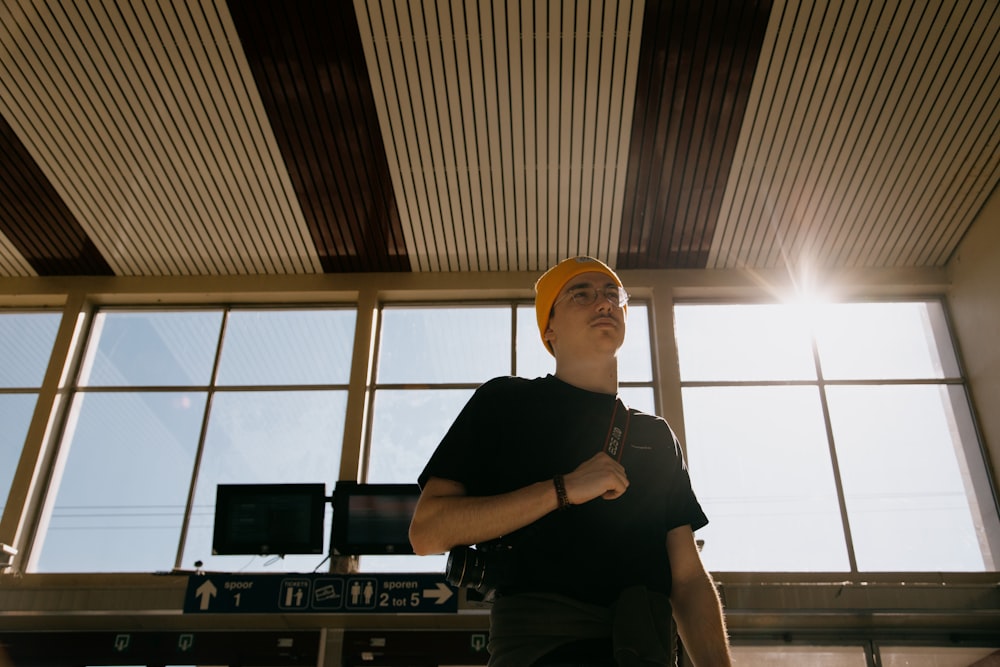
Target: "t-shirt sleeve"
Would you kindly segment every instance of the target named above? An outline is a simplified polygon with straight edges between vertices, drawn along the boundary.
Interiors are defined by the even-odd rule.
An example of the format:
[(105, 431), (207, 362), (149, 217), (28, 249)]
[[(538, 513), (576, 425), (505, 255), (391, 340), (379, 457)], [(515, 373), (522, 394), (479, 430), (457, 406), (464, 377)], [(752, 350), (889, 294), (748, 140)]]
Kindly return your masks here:
[(683, 525), (690, 525), (692, 530), (695, 531), (707, 525), (709, 521), (700, 504), (693, 490), (686, 462), (679, 442), (676, 436), (667, 424), (663, 422), (668, 434), (669, 441), (674, 451), (674, 472), (668, 499), (667, 523), (665, 527), (667, 531)]
[(418, 482), (422, 489), (432, 476), (461, 483), (471, 489), (483, 473), (484, 461), (493, 440), (489, 437), (495, 430), (492, 423), (501, 407), (497, 404), (502, 401), (504, 380), (500, 378), (490, 381), (478, 388), (454, 421), (419, 476)]

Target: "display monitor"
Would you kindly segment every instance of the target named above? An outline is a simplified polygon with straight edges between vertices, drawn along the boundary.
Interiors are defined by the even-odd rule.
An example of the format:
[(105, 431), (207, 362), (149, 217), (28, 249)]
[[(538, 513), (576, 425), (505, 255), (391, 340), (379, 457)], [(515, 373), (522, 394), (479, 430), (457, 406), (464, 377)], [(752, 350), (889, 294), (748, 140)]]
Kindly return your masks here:
[(414, 554), (408, 535), (410, 522), (420, 494), (420, 487), (416, 484), (363, 484), (347, 481), (338, 481), (333, 496), (333, 521), (331, 537), (331, 554), (337, 555)]
[(300, 484), (219, 484), (217, 488), (213, 542), (213, 555), (270, 555), (321, 554), (324, 550), (324, 522), (326, 501), (325, 485), (321, 483)]

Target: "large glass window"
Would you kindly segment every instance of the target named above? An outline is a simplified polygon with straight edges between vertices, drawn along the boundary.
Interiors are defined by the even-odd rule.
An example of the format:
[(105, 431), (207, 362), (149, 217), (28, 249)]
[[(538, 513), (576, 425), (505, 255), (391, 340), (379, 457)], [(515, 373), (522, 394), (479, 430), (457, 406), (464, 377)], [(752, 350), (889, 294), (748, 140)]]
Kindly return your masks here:
[(826, 645), (768, 646), (750, 646), (737, 644), (732, 647), (732, 660), (734, 667), (798, 667), (806, 664), (812, 667), (868, 667), (869, 663), (865, 648), (861, 645), (833, 646)]
[(243, 309), (103, 310), (95, 314), (61, 442), (59, 459), (45, 514), (42, 547), (34, 555), (36, 571), (152, 571), (194, 567), (197, 560), (207, 569), (231, 570), (263, 569), (301, 571), (319, 566), (325, 556), (289, 556), (283, 559), (253, 556), (212, 556), (211, 548), (216, 486), (222, 483), (324, 483), (331, 491), (338, 474), (356, 312), (352, 309)]
[[(414, 483), (442, 437), (477, 387), (491, 378), (504, 375), (536, 377), (555, 372), (554, 359), (541, 344), (533, 305), (513, 303), (458, 305), (385, 305), (381, 313), (373, 395), (367, 483)], [(654, 399), (647, 304), (633, 301), (628, 308), (627, 338), (619, 355), (621, 394), (626, 403), (647, 411), (654, 411)], [(364, 570), (443, 571), (444, 556), (414, 557), (391, 556), (364, 556), (360, 563)]]
[(44, 312), (21, 312), (8, 311), (0, 313), (0, 381), (0, 451), (0, 515), (2, 515), (35, 407), (40, 389), (48, 364), (60, 319), (60, 313)]
[(879, 649), (881, 660), (880, 664), (884, 667), (989, 667), (1000, 663), (1000, 652), (995, 645), (991, 647), (959, 647), (903, 646), (883, 644)]
[(864, 641), (853, 644), (831, 645), (823, 643), (812, 644), (798, 639), (796, 643), (780, 645), (747, 645), (736, 642), (732, 648), (733, 666), (738, 667), (797, 667), (804, 664), (813, 667), (866, 667), (873, 664), (888, 667), (986, 667), (997, 664), (1000, 654), (996, 647), (911, 645), (903, 646)]
[(929, 300), (885, 303), (842, 303), (817, 306), (738, 304), (681, 304), (676, 307), (676, 334), (680, 365), (688, 457), (694, 485), (712, 523), (698, 533), (705, 540), (703, 559), (715, 571), (988, 571), (996, 570), (1000, 524), (941, 302)]

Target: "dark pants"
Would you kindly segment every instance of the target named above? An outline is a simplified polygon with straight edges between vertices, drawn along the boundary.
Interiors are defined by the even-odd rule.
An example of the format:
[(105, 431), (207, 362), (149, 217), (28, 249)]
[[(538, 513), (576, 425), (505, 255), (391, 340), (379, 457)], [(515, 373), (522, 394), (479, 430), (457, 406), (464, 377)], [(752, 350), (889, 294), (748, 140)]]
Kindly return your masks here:
[(616, 667), (610, 638), (579, 640), (558, 648), (533, 663), (532, 667)]

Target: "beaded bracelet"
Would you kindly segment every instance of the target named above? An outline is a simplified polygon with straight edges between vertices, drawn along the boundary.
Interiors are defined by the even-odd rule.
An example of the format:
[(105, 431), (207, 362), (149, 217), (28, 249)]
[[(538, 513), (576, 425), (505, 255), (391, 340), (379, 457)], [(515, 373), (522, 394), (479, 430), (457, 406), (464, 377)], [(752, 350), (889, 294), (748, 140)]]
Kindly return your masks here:
[(558, 509), (562, 510), (572, 505), (568, 497), (565, 486), (563, 475), (559, 474), (553, 478), (553, 482), (557, 494), (558, 504)]

